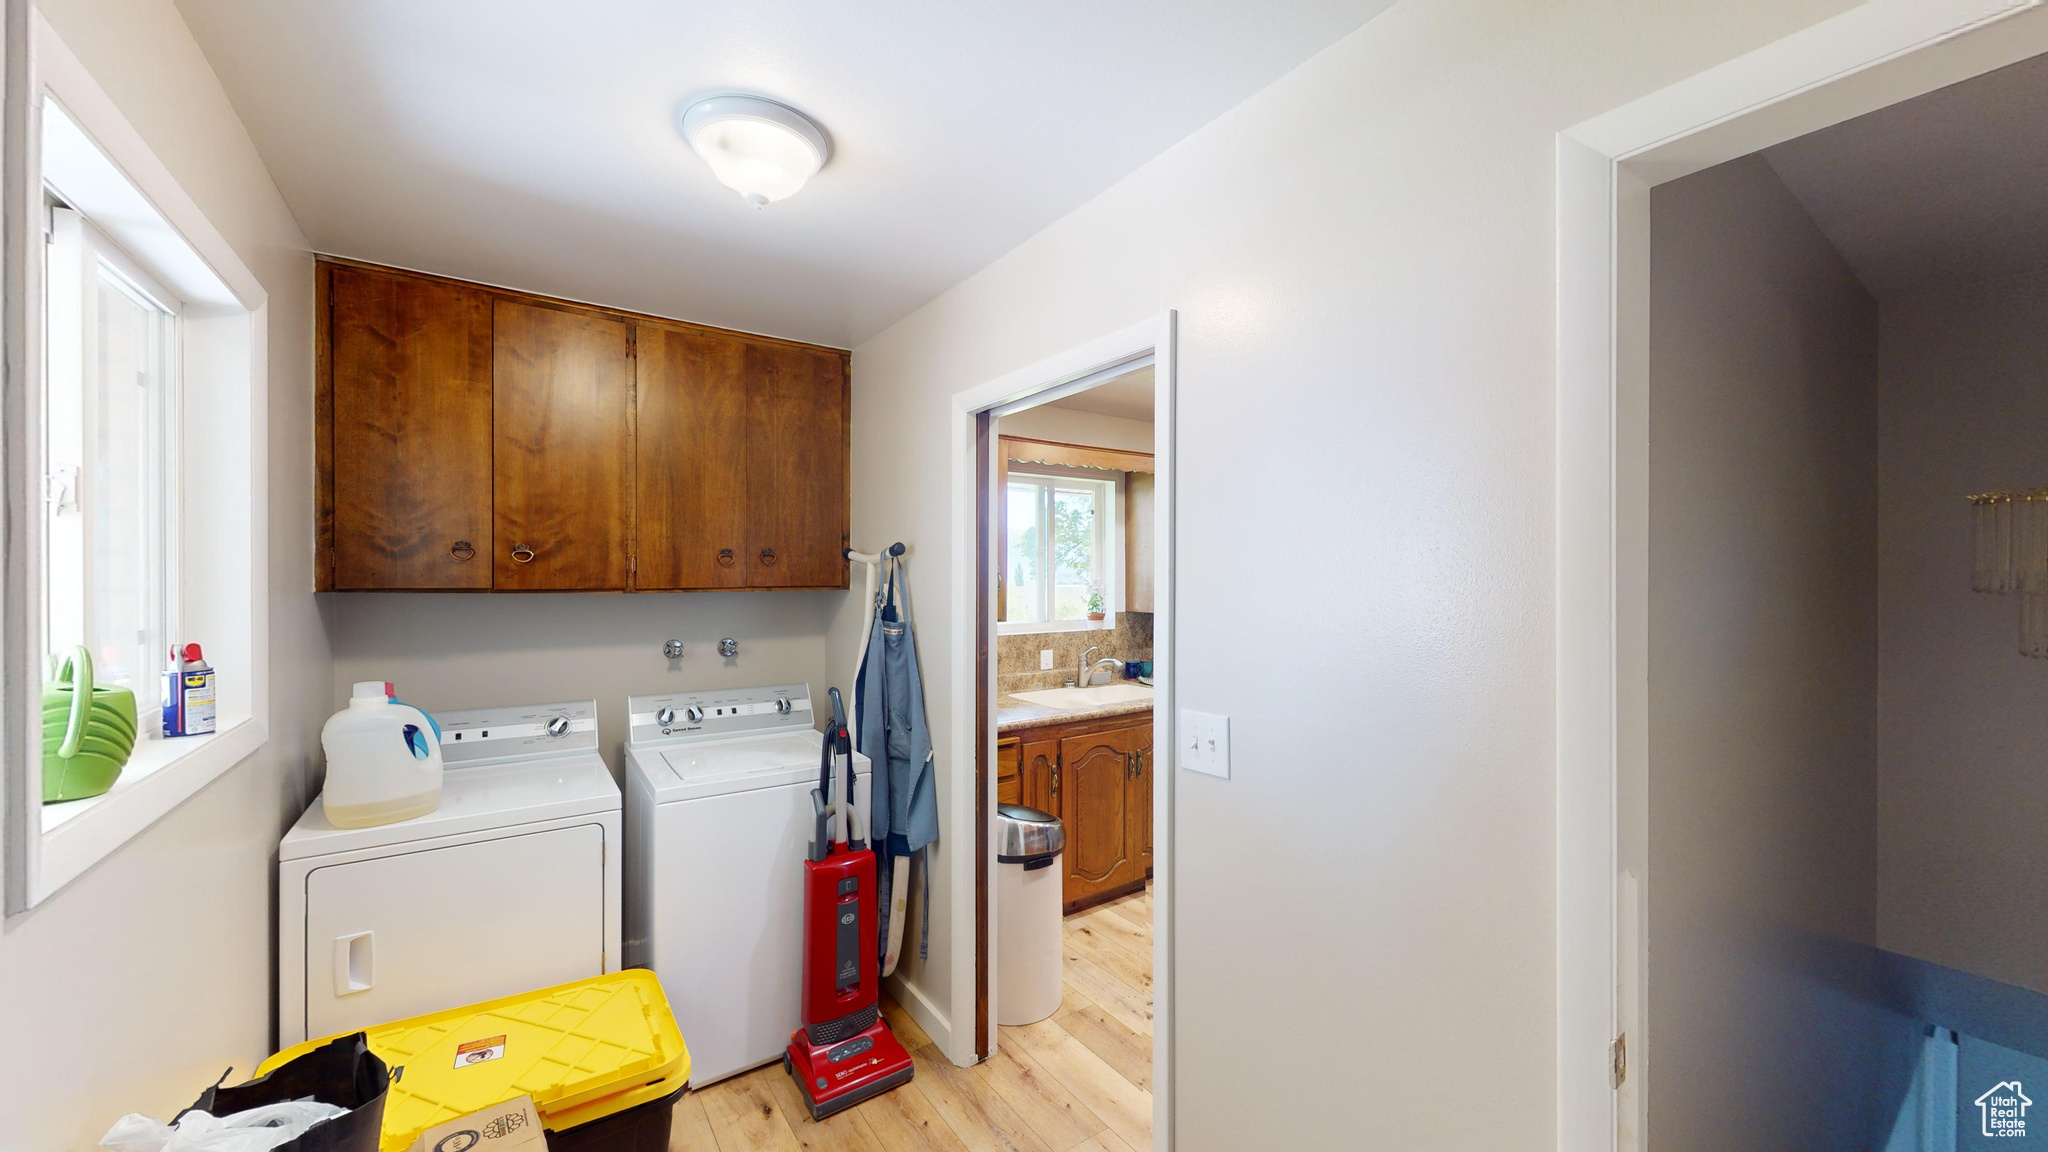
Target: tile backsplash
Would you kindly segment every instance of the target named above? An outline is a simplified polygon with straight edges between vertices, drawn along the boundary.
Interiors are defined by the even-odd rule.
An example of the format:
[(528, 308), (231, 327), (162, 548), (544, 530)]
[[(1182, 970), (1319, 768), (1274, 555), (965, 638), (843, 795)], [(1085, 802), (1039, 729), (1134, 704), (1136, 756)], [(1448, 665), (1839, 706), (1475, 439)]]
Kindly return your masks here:
[[(1004, 693), (1060, 686), (1074, 676), (1078, 658), (1088, 647), (1100, 647), (1093, 659), (1109, 657), (1124, 661), (1152, 659), (1153, 613), (1125, 612), (1117, 614), (1114, 629), (998, 635), (998, 691)], [(1054, 668), (1048, 672), (1040, 669), (1040, 652), (1049, 648), (1054, 652)]]

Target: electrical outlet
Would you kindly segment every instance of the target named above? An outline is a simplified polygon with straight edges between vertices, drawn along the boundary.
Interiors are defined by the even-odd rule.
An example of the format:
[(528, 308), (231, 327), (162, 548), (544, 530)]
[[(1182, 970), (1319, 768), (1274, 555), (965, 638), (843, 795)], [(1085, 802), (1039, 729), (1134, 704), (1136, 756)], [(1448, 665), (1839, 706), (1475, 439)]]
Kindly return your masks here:
[(1052, 670), (1054, 667), (1054, 651), (1050, 649), (1043, 649), (1040, 653), (1040, 670)]
[(1230, 778), (1229, 717), (1222, 715), (1183, 709), (1180, 713), (1179, 731), (1176, 736), (1179, 766), (1185, 769), (1226, 779)]

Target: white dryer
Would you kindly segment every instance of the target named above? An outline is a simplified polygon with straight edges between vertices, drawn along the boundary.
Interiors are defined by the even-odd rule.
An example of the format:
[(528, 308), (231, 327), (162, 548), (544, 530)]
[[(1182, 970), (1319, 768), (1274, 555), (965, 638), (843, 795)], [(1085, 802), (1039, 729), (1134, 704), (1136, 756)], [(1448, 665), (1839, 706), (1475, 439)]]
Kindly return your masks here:
[(610, 972), (621, 968), (621, 792), (599, 754), (594, 700), (439, 713), (445, 771), (441, 806), (428, 816), (376, 827), (341, 830), (328, 823), (317, 798), (283, 839), (279, 852), (279, 1037), (281, 1045)]
[[(626, 767), (628, 962), (657, 972), (692, 1055), (691, 1086), (698, 1087), (779, 1059), (800, 1021), (803, 862), (814, 825), (810, 793), (818, 784), (821, 742), (808, 685), (790, 685), (630, 698)], [(867, 813), (870, 761), (856, 753), (856, 807)]]

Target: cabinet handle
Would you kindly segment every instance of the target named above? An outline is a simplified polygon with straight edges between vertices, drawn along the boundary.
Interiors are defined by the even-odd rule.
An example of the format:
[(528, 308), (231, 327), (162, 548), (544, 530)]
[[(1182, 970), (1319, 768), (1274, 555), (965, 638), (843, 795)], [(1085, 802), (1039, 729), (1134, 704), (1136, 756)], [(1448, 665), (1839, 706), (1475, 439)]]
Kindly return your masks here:
[(472, 544), (466, 540), (458, 540), (449, 548), (449, 554), (456, 562), (465, 562), (473, 558), (475, 554), (475, 550)]
[(517, 545), (511, 551), (511, 557), (516, 563), (525, 564), (532, 562), (536, 555), (533, 549), (524, 545)]
[(722, 567), (730, 567), (736, 562), (736, 557), (733, 549), (727, 548), (720, 550), (717, 557), (718, 564)]
[(769, 549), (763, 549), (760, 555), (760, 561), (764, 566), (771, 567), (775, 565), (777, 561), (776, 552), (771, 548)]

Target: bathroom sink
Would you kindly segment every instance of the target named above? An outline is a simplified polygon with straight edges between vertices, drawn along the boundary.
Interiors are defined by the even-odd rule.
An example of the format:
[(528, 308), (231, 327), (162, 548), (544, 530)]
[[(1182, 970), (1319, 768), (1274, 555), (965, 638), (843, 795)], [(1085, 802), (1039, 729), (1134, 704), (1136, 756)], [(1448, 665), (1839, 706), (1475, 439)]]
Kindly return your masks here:
[(1153, 688), (1123, 682), (1085, 688), (1063, 688), (1011, 693), (1017, 700), (1052, 708), (1066, 710), (1090, 709), (1120, 704), (1150, 701), (1154, 695)]

